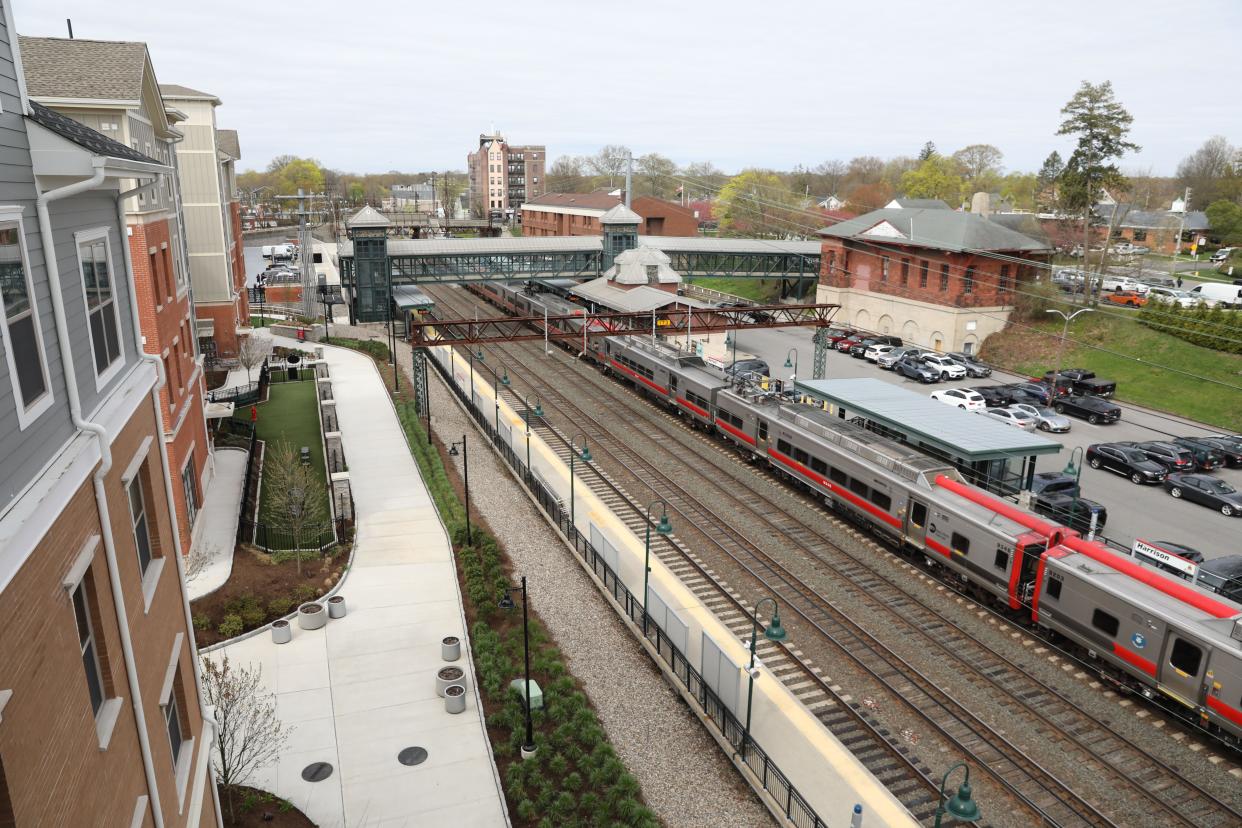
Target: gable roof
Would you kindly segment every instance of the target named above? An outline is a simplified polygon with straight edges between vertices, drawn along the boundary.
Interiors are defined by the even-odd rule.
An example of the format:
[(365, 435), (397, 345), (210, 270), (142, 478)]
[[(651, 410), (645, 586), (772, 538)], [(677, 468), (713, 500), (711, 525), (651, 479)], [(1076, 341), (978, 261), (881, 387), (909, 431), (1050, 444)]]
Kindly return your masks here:
[(623, 204), (618, 204), (610, 209), (603, 213), (600, 219), (601, 224), (632, 224), (636, 225), (640, 224), (643, 220), (641, 216)]
[(198, 99), (210, 101), (216, 105), (220, 105), (221, 101), (218, 97), (210, 93), (199, 91), (189, 87), (175, 84), (160, 84), (160, 91), (165, 98), (176, 99)]
[(1013, 251), (1045, 251), (1050, 249), (1047, 244), (975, 214), (936, 208), (925, 209), (884, 208), (819, 230), (820, 236), (860, 240), (876, 239), (889, 240), (910, 245), (959, 252), (978, 250)]
[(237, 130), (227, 129), (219, 129), (217, 132), (217, 144), (219, 149), (234, 160), (241, 160), (241, 155)]
[(377, 210), (369, 205), (366, 205), (346, 221), (347, 228), (389, 227), (392, 223)]
[(1105, 221), (1110, 221), (1117, 210), (1125, 210), (1117, 227), (1159, 230), (1173, 230), (1181, 224), (1186, 231), (1208, 230), (1210, 224), (1204, 211), (1189, 211), (1184, 214), (1184, 222), (1182, 213), (1173, 211), (1151, 211), (1130, 209), (1128, 204), (1107, 204), (1099, 203), (1092, 210)]
[(145, 43), (132, 42), (36, 37), (19, 35), (22, 63), (29, 97), (132, 101), (136, 103), (142, 99), (143, 74), (147, 64), (147, 51)]
[(893, 199), (885, 208), (900, 209), (928, 209), (951, 210), (952, 208), (947, 203), (940, 199), (916, 198), (907, 198), (903, 197)]
[(128, 160), (160, 166), (165, 166), (162, 162), (151, 158), (92, 129), (35, 101), (30, 101), (31, 112), (29, 116), (31, 120), (71, 142), (86, 149), (95, 155)]
[(571, 207), (581, 209), (598, 210), (602, 212), (622, 203), (621, 199), (606, 192), (594, 192), (590, 193), (546, 193), (533, 199), (528, 199), (523, 206)]

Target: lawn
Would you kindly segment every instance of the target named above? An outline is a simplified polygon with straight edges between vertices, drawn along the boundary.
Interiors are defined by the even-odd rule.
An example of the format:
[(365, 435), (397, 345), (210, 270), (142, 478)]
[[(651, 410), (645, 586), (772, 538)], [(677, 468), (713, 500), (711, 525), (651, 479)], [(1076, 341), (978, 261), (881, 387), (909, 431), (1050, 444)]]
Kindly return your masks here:
[(723, 278), (706, 277), (687, 280), (701, 287), (726, 293), (763, 303), (774, 303), (778, 301), (780, 285), (780, 279), (732, 278)]
[[(274, 383), (268, 387), (269, 400), (258, 405), (257, 437), (265, 442), (269, 451), (280, 442), (291, 444), (296, 454), (303, 445), (310, 449), (311, 465), (326, 487), (325, 466), (316, 399), (317, 382), (309, 381)], [(268, 516), (268, 489), (264, 486), (260, 487), (260, 522), (273, 523)], [(235, 413), (236, 418), (246, 420), (250, 419), (250, 409), (247, 405)]]
[[(1216, 425), (1234, 432), (1242, 432), (1242, 357), (1197, 346), (1148, 328), (1133, 320), (1102, 312), (1081, 316), (1072, 323), (1065, 350), (1063, 366), (1088, 368), (1100, 376), (1117, 381), (1119, 399)], [(1037, 377), (1054, 367), (1062, 323), (1059, 319), (1032, 323), (1027, 327), (1012, 327), (987, 339), (982, 350), (983, 359)]]

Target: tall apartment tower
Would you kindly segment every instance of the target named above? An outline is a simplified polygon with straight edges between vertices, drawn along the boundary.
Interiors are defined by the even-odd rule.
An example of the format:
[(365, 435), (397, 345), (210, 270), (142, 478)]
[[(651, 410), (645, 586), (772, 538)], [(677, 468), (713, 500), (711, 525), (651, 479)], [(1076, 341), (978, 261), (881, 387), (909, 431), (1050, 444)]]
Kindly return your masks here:
[[(177, 480), (173, 493), (182, 548), (189, 549), (194, 526), (214, 469), (205, 418), (203, 369), (198, 354), (178, 178), (175, 173), (141, 185), (136, 179), (127, 180), (122, 189), (138, 191), (125, 200), (126, 233), (137, 282), (144, 350), (161, 358), (167, 381), (161, 393), (162, 420), (170, 462)], [(164, 102), (145, 43), (21, 36), (20, 43), (25, 81), (29, 98), (170, 167), (177, 168), (176, 144), (185, 136), (175, 125), (186, 116)]]
[(525, 202), (545, 193), (546, 146), (542, 145), (509, 145), (498, 131), (493, 135), (480, 134), (478, 150), (467, 155), (471, 208), (476, 215), (486, 216), (500, 210), (504, 215), (516, 215)]
[(173, 508), (175, 477), (170, 473), (162, 420), (163, 362), (143, 349), (138, 286), (128, 233), (127, 202), (137, 186), (156, 185), (174, 173), (171, 165), (28, 99), (9, 0), (0, 0), (0, 75), (15, 81), (0, 86), (0, 138), (7, 164), (0, 182), (0, 503), (0, 729), (0, 825), (217, 825), (220, 819), (209, 767), (214, 725), (198, 693), (198, 668)]

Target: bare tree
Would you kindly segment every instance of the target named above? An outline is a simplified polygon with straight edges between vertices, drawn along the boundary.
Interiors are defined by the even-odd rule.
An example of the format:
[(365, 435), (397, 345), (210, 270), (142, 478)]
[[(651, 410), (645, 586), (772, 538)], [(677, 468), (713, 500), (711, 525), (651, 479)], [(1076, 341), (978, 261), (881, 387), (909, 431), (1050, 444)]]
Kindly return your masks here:
[(291, 730), (278, 719), (273, 698), (263, 688), (261, 667), (235, 667), (225, 655), (219, 664), (206, 657), (202, 657), (202, 689), (205, 705), (215, 708), (216, 734), (216, 760), (214, 765), (218, 782), (224, 789), (228, 800), (230, 822), (235, 822), (234, 789), (248, 780), (256, 770), (275, 761), (288, 740)]
[(197, 545), (192, 545), (190, 550), (186, 556), (183, 567), (185, 580), (189, 583), (200, 577), (217, 557), (222, 557), (222, 550), (218, 544), (212, 544), (204, 542)]
[(631, 152), (628, 147), (621, 145), (606, 145), (597, 154), (586, 159), (587, 166), (595, 175), (608, 178), (610, 187), (614, 185), (614, 180), (624, 174)]
[(255, 332), (244, 338), (239, 349), (238, 356), (239, 362), (246, 368), (248, 381), (251, 381), (251, 373), (253, 369), (261, 366), (272, 352), (273, 345), (270, 337)]
[(263, 470), (263, 485), (267, 493), (269, 522), (285, 528), (292, 534), (298, 575), (301, 575), (302, 549), (303, 536), (309, 529), (322, 527), (328, 520), (326, 486), (312, 465), (302, 463), (292, 446), (284, 441), (269, 446), (265, 454)]

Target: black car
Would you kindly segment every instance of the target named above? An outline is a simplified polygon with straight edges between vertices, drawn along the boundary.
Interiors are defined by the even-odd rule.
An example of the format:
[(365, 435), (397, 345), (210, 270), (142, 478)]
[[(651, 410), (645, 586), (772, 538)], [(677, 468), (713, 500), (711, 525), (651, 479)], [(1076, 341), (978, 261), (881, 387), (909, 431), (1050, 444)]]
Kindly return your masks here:
[(1039, 399), (1041, 404), (1046, 406), (1051, 405), (1057, 394), (1050, 384), (1038, 381), (1026, 382), (1016, 383), (1011, 386), (1014, 392), (1021, 392), (1031, 397)]
[(904, 357), (894, 364), (893, 370), (897, 373), (908, 378), (924, 383), (936, 383), (939, 379), (939, 371), (936, 370), (920, 361), (910, 357)]
[(1242, 515), (1242, 493), (1226, 482), (1210, 476), (1201, 474), (1171, 474), (1164, 482), (1164, 487), (1175, 498), (1185, 499), (1218, 510), (1225, 516), (1235, 516)]
[(1205, 560), (1204, 555), (1196, 549), (1180, 544), (1168, 541), (1160, 540), (1150, 544), (1162, 550), (1173, 554), (1197, 564), (1202, 564)]
[[(1061, 370), (1057, 385), (1061, 393), (1073, 393), (1106, 397), (1114, 395), (1116, 389), (1116, 382), (1099, 378), (1093, 372), (1079, 368), (1067, 368)], [(1044, 374), (1045, 382), (1051, 383), (1055, 372), (1049, 371)]]
[(1003, 386), (980, 386), (969, 389), (978, 393), (984, 398), (986, 406), (990, 408), (995, 407), (1003, 407), (1010, 404), (1010, 399), (1008, 394)]
[(1033, 475), (1030, 489), (1033, 495), (1061, 495), (1078, 496), (1080, 492), (1079, 482), (1075, 476), (1060, 472), (1041, 472)]
[(1114, 445), (1124, 445), (1142, 451), (1148, 458), (1162, 465), (1170, 472), (1190, 472), (1195, 470), (1195, 460), (1191, 452), (1184, 448), (1171, 442), (1157, 441), (1147, 441), (1144, 442), (1118, 443)]
[(1242, 602), (1242, 555), (1229, 555), (1205, 561), (1201, 564), (1196, 581), (1198, 585), (1238, 602)]
[(1113, 423), (1120, 419), (1121, 415), (1120, 407), (1101, 398), (1088, 395), (1071, 395), (1063, 397), (1059, 397), (1054, 401), (1053, 406), (1057, 413), (1067, 414), (1084, 419), (1093, 424), (1102, 423)]
[(850, 347), (848, 351), (849, 355), (857, 359), (863, 359), (865, 355), (865, 351), (873, 345), (878, 343), (880, 339), (873, 337), (869, 337), (861, 340)]
[(1167, 472), (1164, 466), (1147, 458), (1144, 452), (1131, 446), (1104, 443), (1088, 446), (1086, 453), (1086, 460), (1092, 468), (1109, 470), (1127, 476), (1134, 484), (1157, 483), (1165, 480)]
[(1085, 534), (1093, 530), (1098, 533), (1107, 523), (1107, 510), (1103, 505), (1091, 500), (1066, 494), (1049, 493), (1035, 496), (1031, 500), (1033, 511), (1051, 518), (1075, 530)]
[(950, 352), (945, 355), (954, 362), (966, 368), (968, 378), (982, 378), (990, 376), (993, 373), (991, 367), (985, 364), (972, 355), (956, 352)]
[(1226, 453), (1217, 445), (1192, 437), (1173, 438), (1172, 442), (1184, 448), (1191, 453), (1197, 469), (1201, 471), (1211, 471), (1225, 466), (1227, 461)]
[(1024, 404), (1042, 408), (1047, 406), (1043, 399), (1043, 395), (1037, 394), (1022, 388), (1010, 386), (1006, 390), (1006, 395), (1010, 404)]
[(745, 359), (735, 361), (725, 368), (725, 373), (728, 375), (747, 373), (756, 373), (765, 376), (770, 376), (770, 368), (766, 361), (759, 359)]
[(1227, 466), (1232, 467), (1242, 466), (1242, 439), (1236, 438), (1212, 436), (1212, 437), (1192, 438), (1216, 448), (1223, 452)]

